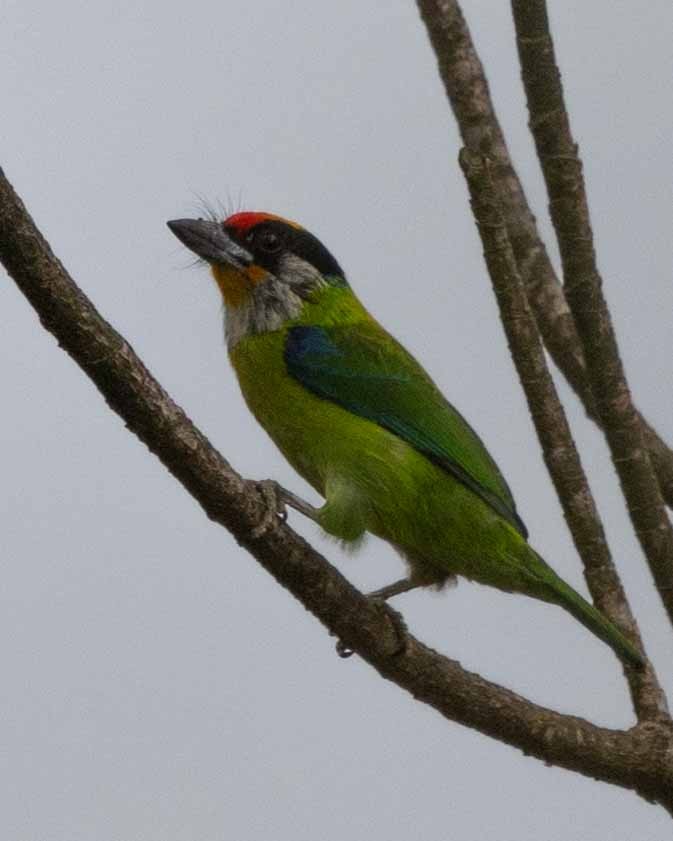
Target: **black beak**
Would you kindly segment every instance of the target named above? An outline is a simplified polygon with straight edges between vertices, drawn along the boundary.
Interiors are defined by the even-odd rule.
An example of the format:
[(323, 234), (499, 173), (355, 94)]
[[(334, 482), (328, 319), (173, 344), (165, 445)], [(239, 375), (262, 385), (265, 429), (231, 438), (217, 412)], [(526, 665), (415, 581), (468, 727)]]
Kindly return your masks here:
[(245, 249), (236, 243), (224, 230), (220, 223), (203, 220), (181, 219), (167, 222), (168, 227), (179, 240), (199, 257), (212, 264), (226, 264), (242, 270), (253, 262), (253, 256)]

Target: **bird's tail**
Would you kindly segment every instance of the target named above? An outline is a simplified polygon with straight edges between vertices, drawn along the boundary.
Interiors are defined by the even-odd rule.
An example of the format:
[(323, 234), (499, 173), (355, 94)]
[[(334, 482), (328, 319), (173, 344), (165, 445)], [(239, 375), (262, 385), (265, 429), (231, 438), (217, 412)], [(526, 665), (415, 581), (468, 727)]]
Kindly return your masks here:
[(623, 633), (598, 610), (558, 576), (538, 555), (539, 559), (551, 575), (546, 582), (552, 588), (553, 594), (550, 600), (564, 608), (591, 632), (613, 649), (619, 658), (632, 665), (642, 668), (645, 664), (644, 658), (633, 643), (626, 638)]

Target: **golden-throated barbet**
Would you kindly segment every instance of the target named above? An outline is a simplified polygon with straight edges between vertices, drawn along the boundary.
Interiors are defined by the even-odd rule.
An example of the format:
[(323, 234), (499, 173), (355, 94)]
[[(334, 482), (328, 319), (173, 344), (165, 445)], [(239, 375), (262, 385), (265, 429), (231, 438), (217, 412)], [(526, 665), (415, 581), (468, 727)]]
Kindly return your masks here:
[(595, 607), (563, 581), (528, 543), (527, 532), (505, 479), (476, 432), (442, 393), (418, 361), (372, 317), (355, 294), (337, 260), (315, 236), (297, 224), (270, 213), (241, 211), (223, 220), (184, 219), (168, 222), (171, 231), (209, 266), (224, 301), (226, 344), (246, 405), (296, 471), (326, 500), (316, 509), (288, 492), (284, 500), (314, 519), (328, 533), (350, 544), (369, 532), (388, 542), (405, 558), (411, 572), (408, 579), (377, 591), (387, 598), (417, 585), (440, 585), (457, 575), (508, 592), (521, 593), (564, 608), (629, 664), (642, 666), (643, 660), (635, 645)]

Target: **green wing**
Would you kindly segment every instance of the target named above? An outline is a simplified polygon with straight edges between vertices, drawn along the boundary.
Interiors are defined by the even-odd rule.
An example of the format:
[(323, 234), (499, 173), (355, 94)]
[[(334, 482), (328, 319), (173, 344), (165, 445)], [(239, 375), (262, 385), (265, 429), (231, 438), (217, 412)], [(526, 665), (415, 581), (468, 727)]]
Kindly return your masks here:
[(295, 326), (288, 331), (284, 354), (288, 373), (311, 392), (377, 424), (400, 437), (475, 493), (527, 538), (527, 530), (517, 513), (509, 487), (478, 436), (456, 409), (447, 401), (418, 362), (375, 322), (339, 327)]

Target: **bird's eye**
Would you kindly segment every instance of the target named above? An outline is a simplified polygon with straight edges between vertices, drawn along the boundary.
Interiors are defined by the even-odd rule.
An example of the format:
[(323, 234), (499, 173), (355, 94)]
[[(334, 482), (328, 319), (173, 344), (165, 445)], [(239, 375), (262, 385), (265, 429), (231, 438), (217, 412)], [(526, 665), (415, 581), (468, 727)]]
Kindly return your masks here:
[(272, 231), (267, 230), (259, 233), (255, 240), (256, 246), (263, 252), (267, 254), (276, 254), (280, 249), (282, 244), (280, 236)]

